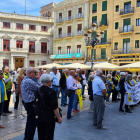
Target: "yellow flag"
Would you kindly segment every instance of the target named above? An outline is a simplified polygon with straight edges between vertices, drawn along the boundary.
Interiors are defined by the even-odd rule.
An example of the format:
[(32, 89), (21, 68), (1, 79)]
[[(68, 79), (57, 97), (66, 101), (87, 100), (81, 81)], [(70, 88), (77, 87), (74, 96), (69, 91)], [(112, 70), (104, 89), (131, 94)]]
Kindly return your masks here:
[(81, 89), (77, 89), (77, 94), (79, 99), (80, 107), (80, 111), (82, 109), (83, 105), (82, 94), (82, 90)]

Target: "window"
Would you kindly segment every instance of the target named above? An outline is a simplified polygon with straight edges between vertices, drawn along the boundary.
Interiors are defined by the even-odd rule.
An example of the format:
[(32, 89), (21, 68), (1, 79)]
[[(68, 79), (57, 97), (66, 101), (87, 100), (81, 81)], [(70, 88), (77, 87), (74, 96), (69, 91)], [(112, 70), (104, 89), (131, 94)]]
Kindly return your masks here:
[(9, 60), (7, 59), (3, 59), (3, 68), (5, 66), (9, 66)]
[(8, 22), (3, 22), (3, 27), (6, 28), (10, 28), (10, 23)]
[(135, 48), (139, 48), (139, 40), (135, 40)]
[(104, 33), (104, 38), (101, 38), (101, 44), (106, 44), (107, 42), (107, 30), (105, 30)]
[(82, 15), (82, 8), (78, 8), (78, 13), (81, 13)]
[(124, 32), (128, 32), (131, 31), (131, 19), (130, 18), (128, 19), (124, 19), (123, 22), (123, 30)]
[(118, 50), (118, 42), (115, 42), (114, 46), (114, 50)]
[(58, 47), (58, 54), (61, 54), (61, 47)]
[(59, 19), (62, 19), (62, 13), (59, 13)]
[(140, 26), (140, 19), (136, 19), (136, 26)]
[(101, 51), (101, 59), (106, 59), (106, 48), (102, 48)]
[(115, 22), (115, 29), (118, 29), (119, 25), (119, 23), (117, 22)]
[(29, 41), (29, 52), (31, 53), (35, 53), (35, 42)]
[(92, 7), (92, 13), (97, 13), (97, 3), (95, 4), (93, 4)]
[(107, 9), (107, 1), (103, 1), (102, 4), (102, 11), (106, 11)]
[(70, 54), (71, 52), (71, 46), (67, 46), (67, 54)]
[(35, 65), (34, 61), (29, 61), (29, 65), (30, 67), (34, 67)]
[(71, 10), (69, 10), (68, 13), (68, 17), (71, 17)]
[(130, 38), (125, 38), (127, 39), (123, 39), (123, 53), (130, 53)]
[(23, 41), (16, 41), (16, 48), (23, 48)]
[(58, 34), (61, 35), (62, 35), (62, 28), (58, 28)]
[(81, 31), (82, 29), (82, 24), (78, 24), (77, 27), (77, 31)]
[(41, 31), (43, 31), (47, 32), (48, 31), (48, 27), (46, 26), (41, 26)]
[(102, 14), (101, 27), (102, 25), (107, 26), (107, 14)]
[(117, 5), (116, 8), (116, 12), (120, 11), (119, 10), (119, 5)]
[(68, 34), (71, 34), (71, 26), (68, 26), (67, 29)]
[(45, 42), (41, 42), (41, 53), (47, 53), (47, 43)]
[(92, 23), (96, 23), (97, 25), (97, 16), (93, 16), (95, 17), (92, 17)]
[(29, 30), (36, 30), (36, 25), (29, 25)]
[(81, 45), (77, 45), (77, 53), (81, 53)]
[(23, 29), (23, 24), (17, 23), (16, 24), (16, 29)]
[(140, 0), (137, 0), (137, 7), (140, 7)]
[(41, 65), (46, 65), (47, 63), (47, 61), (41, 61)]
[(124, 14), (131, 13), (131, 1), (129, 2), (124, 3)]
[(10, 51), (10, 40), (3, 40), (3, 51)]

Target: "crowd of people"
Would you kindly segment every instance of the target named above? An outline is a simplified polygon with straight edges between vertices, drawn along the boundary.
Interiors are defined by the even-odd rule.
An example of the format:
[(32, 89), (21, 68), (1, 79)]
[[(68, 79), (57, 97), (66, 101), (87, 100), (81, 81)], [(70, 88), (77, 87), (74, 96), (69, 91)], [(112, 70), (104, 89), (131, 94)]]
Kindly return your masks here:
[[(89, 112), (93, 112), (93, 126), (95, 126), (99, 129), (103, 129), (106, 130), (107, 128), (103, 126), (102, 122), (104, 115), (105, 108), (106, 104), (111, 104), (110, 97), (112, 93), (112, 103), (115, 103), (121, 100), (119, 110), (120, 112), (124, 112), (123, 103), (124, 105), (124, 95), (127, 94), (125, 88), (124, 83), (127, 83), (131, 86), (133, 86), (140, 82), (140, 75), (138, 76), (134, 74), (132, 75), (126, 72), (114, 71), (110, 74), (104, 75), (101, 69), (99, 69), (95, 72), (90, 72), (88, 78), (86, 73), (79, 68), (75, 70), (77, 71), (72, 70), (64, 69), (61, 75), (59, 71), (55, 65), (49, 75), (43, 68), (38, 69), (38, 70), (32, 67), (26, 68), (18, 68), (16, 72), (9, 72), (9, 67), (5, 66), (0, 72), (0, 118), (1, 120), (1, 115), (5, 116), (9, 113), (13, 113), (9, 109), (9, 104), (11, 96), (11, 91), (16, 92), (16, 101), (13, 108), (19, 112), (17, 117), (22, 119), (25, 117), (22, 111), (24, 106), (27, 113), (27, 119), (25, 131), (25, 135), (24, 140), (33, 140), (36, 128), (38, 132), (38, 139), (43, 140), (53, 140), (54, 135), (55, 123), (58, 122), (59, 124), (62, 123), (61, 109), (58, 104), (58, 98), (60, 98), (60, 92), (61, 94), (61, 107), (67, 107), (67, 119), (72, 121), (75, 119), (71, 112), (77, 113), (79, 112), (78, 105), (79, 100), (78, 98), (77, 91), (81, 91), (82, 99), (85, 100), (85, 87), (87, 86), (90, 103), (89, 108)], [(130, 105), (132, 106), (125, 105), (125, 111), (132, 114), (130, 108), (135, 108), (136, 105)], [(0, 124), (0, 128), (4, 128), (4, 126)]]

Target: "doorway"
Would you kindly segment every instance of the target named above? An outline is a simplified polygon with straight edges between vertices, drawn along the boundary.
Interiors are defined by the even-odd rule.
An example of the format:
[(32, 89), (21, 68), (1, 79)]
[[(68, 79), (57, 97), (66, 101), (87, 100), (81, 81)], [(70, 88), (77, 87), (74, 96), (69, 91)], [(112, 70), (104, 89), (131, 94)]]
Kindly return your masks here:
[(24, 58), (15, 58), (15, 69), (18, 70), (16, 69), (20, 68), (24, 67)]

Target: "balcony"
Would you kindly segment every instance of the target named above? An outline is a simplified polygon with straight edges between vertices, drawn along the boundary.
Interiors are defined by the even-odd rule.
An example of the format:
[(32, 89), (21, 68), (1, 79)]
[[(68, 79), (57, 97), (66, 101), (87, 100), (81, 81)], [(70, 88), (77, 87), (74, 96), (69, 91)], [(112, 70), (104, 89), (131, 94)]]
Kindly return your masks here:
[(129, 7), (131, 8), (128, 8), (120, 10), (120, 16), (125, 16), (134, 14), (134, 7)]
[(63, 24), (63, 19), (61, 18), (57, 19), (56, 20), (56, 24), (59, 25)]
[(95, 46), (102, 46), (100, 45), (109, 46), (111, 43), (111, 39), (107, 39), (106, 41), (102, 41), (98, 42), (99, 43)]
[(68, 16), (70, 17), (66, 17), (65, 22), (67, 23), (71, 23), (73, 20), (72, 16)]
[(64, 39), (72, 39), (73, 38), (73, 34), (71, 33), (67, 33), (65, 34), (64, 35)]
[(83, 32), (84, 31), (80, 30), (76, 32), (75, 31), (74, 36), (77, 38), (83, 37)]
[(108, 20), (101, 20), (100, 24), (99, 22), (99, 27), (103, 28), (101, 29), (106, 29), (107, 28), (109, 24), (108, 25)]
[(134, 32), (134, 26), (130, 25), (122, 27), (119, 28), (119, 33), (122, 34), (130, 34)]
[(22, 53), (28, 53), (29, 51), (29, 49), (25, 48), (10, 48), (10, 52), (13, 53), (11, 52)]
[(124, 49), (112, 50), (112, 55), (115, 55), (113, 56), (118, 55), (123, 55), (121, 54), (126, 55), (124, 54), (128, 55), (129, 53), (129, 55), (133, 54), (140, 53), (140, 49), (138, 48), (127, 48), (129, 49)]
[(80, 21), (83, 20), (84, 16), (83, 13), (78, 13), (75, 17), (76, 21)]
[(55, 36), (55, 40), (59, 40), (58, 41), (63, 39), (63, 38), (62, 34), (59, 34)]

